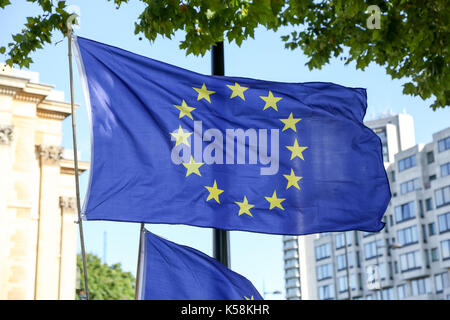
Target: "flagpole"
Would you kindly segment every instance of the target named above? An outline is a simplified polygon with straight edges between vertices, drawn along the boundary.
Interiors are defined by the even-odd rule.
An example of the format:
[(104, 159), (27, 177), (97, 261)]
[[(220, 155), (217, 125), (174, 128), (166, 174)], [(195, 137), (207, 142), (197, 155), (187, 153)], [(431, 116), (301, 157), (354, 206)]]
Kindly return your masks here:
[(140, 280), (141, 266), (141, 256), (142, 246), (143, 236), (145, 224), (141, 222), (140, 227), (140, 233), (138, 254), (137, 269), (136, 275), (135, 292), (135, 300), (139, 300), (139, 289), (141, 278)]
[[(230, 263), (229, 246), (229, 235), (227, 231), (219, 229), (213, 229), (213, 252), (214, 258), (219, 261), (227, 267), (229, 267)], [(217, 43), (211, 47), (211, 63), (212, 75), (224, 76), (224, 46), (222, 41)]]
[(67, 35), (68, 39), (68, 47), (69, 67), (70, 83), (71, 105), (72, 122), (73, 142), (74, 162), (76, 193), (78, 220), (81, 248), (83, 267), (84, 280), (86, 296), (86, 300), (89, 300), (89, 291), (88, 286), (87, 267), (84, 238), (83, 225), (81, 215), (81, 208), (80, 193), (79, 182), (78, 159), (77, 147), (76, 130), (76, 126), (74, 106), (73, 74), (72, 63), (72, 48), (71, 44), (72, 38), (72, 22), (76, 17), (75, 13), (68, 18), (67, 23), (68, 31)]

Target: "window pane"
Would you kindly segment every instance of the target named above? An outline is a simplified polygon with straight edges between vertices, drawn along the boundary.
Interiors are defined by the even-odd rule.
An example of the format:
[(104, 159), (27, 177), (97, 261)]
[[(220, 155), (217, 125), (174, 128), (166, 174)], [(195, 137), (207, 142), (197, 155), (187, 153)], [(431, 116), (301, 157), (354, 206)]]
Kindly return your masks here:
[(450, 240), (443, 240), (445, 241), (441, 241), (441, 254), (443, 259), (447, 259), (450, 258)]

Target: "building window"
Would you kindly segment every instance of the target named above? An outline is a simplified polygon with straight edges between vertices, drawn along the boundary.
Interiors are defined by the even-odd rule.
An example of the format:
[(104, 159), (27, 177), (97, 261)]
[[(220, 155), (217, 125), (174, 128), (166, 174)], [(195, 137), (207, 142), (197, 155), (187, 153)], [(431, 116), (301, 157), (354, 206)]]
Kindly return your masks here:
[(378, 233), (376, 232), (370, 232), (362, 231), (362, 234), (363, 238), (370, 236), (375, 235)]
[(444, 177), (450, 174), (450, 162), (449, 162), (445, 164), (440, 166), (441, 176)]
[(343, 276), (338, 278), (338, 284), (339, 292), (341, 293), (347, 291), (348, 287), (347, 280), (347, 276)]
[(444, 289), (448, 287), (448, 273), (446, 272), (438, 274), (434, 275), (436, 293), (441, 293), (445, 290)]
[(316, 261), (321, 260), (327, 258), (331, 256), (330, 244), (328, 243), (317, 246), (315, 249), (316, 259)]
[(331, 285), (320, 286), (318, 289), (318, 296), (320, 300), (329, 300), (334, 298), (334, 286), (330, 284)]
[(421, 224), (423, 225), (421, 225), (422, 232), (423, 242), (426, 243), (427, 243), (427, 238), (426, 229), (426, 225)]
[(430, 265), (429, 250), (427, 249), (424, 250), (424, 255), (426, 268), (430, 268)]
[(358, 231), (354, 231), (354, 235), (355, 245), (358, 246), (359, 244), (359, 238), (358, 234), (359, 235)]
[(450, 212), (443, 214), (438, 216), (438, 219), (439, 233), (442, 233), (450, 231)]
[(378, 241), (373, 241), (365, 244), (364, 247), (364, 252), (366, 261), (367, 260), (373, 258), (377, 256), (381, 256), (382, 254), (381, 250), (379, 250), (382, 246), (382, 240), (376, 240)]
[(443, 260), (445, 260), (450, 259), (450, 239), (439, 242), (441, 243), (440, 244), (441, 248), (441, 255)]
[(431, 261), (434, 262), (439, 261), (438, 248), (432, 248), (431, 251)]
[[(337, 261), (337, 270), (339, 271), (344, 269), (347, 267), (346, 260), (346, 255), (344, 254), (340, 254), (342, 255), (338, 255), (336, 259)], [(349, 268), (352, 268), (353, 266), (353, 254), (349, 253), (348, 258)]]
[(399, 172), (403, 171), (409, 168), (416, 166), (416, 155), (413, 155), (406, 158), (399, 160), (398, 164), (398, 168)]
[(418, 242), (418, 234), (416, 225), (408, 228), (401, 229), (397, 231), (397, 239), (400, 244), (404, 246), (406, 245), (413, 244)]
[(424, 217), (424, 213), (423, 202), (424, 201), (420, 200), (418, 202), (419, 211), (421, 219), (422, 218)]
[(450, 204), (450, 186), (446, 186), (446, 187), (435, 190), (435, 197), (436, 207), (439, 207)]
[[(383, 292), (383, 300), (392, 300), (394, 299), (393, 294), (393, 288), (387, 288), (382, 290)], [(377, 300), (381, 300), (381, 295), (380, 290), (377, 290), (376, 292)]]
[(425, 294), (430, 292), (430, 288), (429, 279), (427, 276), (427, 278), (423, 278), (414, 280), (411, 281), (411, 292), (413, 296), (416, 296)]
[[(338, 286), (339, 294), (348, 290), (348, 285), (347, 276), (343, 276), (338, 278)], [(356, 279), (354, 274), (350, 275), (350, 286), (352, 290), (355, 290), (356, 288)]]
[(442, 139), (438, 141), (438, 151), (441, 152), (445, 151), (446, 150), (450, 149), (450, 137), (448, 137), (443, 139)]
[[(349, 247), (352, 243), (352, 231), (347, 231), (349, 232), (341, 233), (337, 234), (335, 237), (336, 249), (342, 248), (345, 247), (346, 240), (347, 240), (347, 244)], [(348, 239), (345, 239), (345, 235), (346, 237)]]
[(389, 162), (387, 139), (386, 130), (385, 128), (377, 128), (379, 129), (374, 129), (374, 131), (380, 139), (382, 144), (383, 161), (385, 162)]
[(430, 211), (433, 210), (433, 205), (432, 198), (427, 198), (425, 201), (425, 203), (426, 211)]
[(300, 296), (300, 289), (298, 288), (289, 288), (286, 293), (287, 293), (288, 298), (289, 297)]
[(290, 239), (292, 240), (285, 241), (284, 244), (284, 249), (287, 250), (295, 248), (299, 248), (298, 247), (297, 239)]
[(398, 286), (397, 287), (397, 296), (399, 300), (402, 299), (407, 298), (407, 288), (406, 284), (402, 284)]
[(415, 217), (415, 208), (414, 201), (412, 201), (405, 204), (398, 206), (395, 207), (395, 218), (397, 223), (407, 220), (412, 219)]
[(361, 265), (361, 261), (360, 252), (358, 251), (356, 251), (356, 259), (357, 267), (359, 268)]
[(300, 283), (299, 278), (292, 278), (287, 280), (286, 281), (286, 287), (291, 288), (295, 287), (299, 287), (300, 285)]
[(427, 164), (430, 164), (434, 162), (434, 155), (433, 151), (429, 151), (429, 153), (428, 151), (426, 155), (427, 159)]
[(386, 267), (384, 263), (379, 263), (378, 265), (380, 277), (382, 280), (386, 279)]
[(298, 259), (288, 259), (290, 260), (286, 260), (285, 264), (285, 268), (287, 269), (292, 268), (298, 268), (299, 266)]
[(286, 278), (299, 277), (299, 273), (298, 269), (290, 269), (286, 271), (285, 276)]
[(396, 180), (395, 175), (395, 171), (392, 171), (390, 172), (391, 182), (395, 182)]
[(414, 251), (400, 255), (400, 260), (401, 272), (405, 272), (421, 268), (421, 264), (419, 251)]
[(289, 259), (298, 257), (298, 250), (296, 249), (291, 249), (286, 251), (285, 252), (285, 259)]
[(316, 272), (317, 270), (317, 279), (318, 281), (331, 278), (332, 276), (332, 264), (325, 264), (317, 267)]
[(436, 225), (433, 221), (433, 223), (428, 224), (428, 230), (429, 236), (432, 236), (436, 234)]
[(417, 179), (413, 179), (400, 184), (400, 192), (402, 195), (416, 190), (420, 190), (419, 179), (415, 178)]

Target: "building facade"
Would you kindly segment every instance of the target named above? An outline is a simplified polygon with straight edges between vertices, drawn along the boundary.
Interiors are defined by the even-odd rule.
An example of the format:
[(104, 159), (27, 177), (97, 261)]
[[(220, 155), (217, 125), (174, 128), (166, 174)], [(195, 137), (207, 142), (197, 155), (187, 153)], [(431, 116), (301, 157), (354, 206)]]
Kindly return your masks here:
[(392, 198), (383, 219), (386, 225), (382, 231), (375, 233), (353, 231), (293, 237), (284, 237), (284, 247), (286, 294), (287, 299), (348, 299), (349, 295), (353, 299), (450, 299), (449, 273), (450, 265), (450, 128), (437, 132), (433, 136), (433, 141), (427, 144), (415, 144), (413, 118), (406, 113), (366, 122), (381, 139), (383, 146), (383, 157), (391, 188)]
[[(64, 157), (64, 151), (61, 146), (62, 138), (62, 121), (70, 115), (70, 104), (63, 101), (63, 93), (53, 90), (52, 86), (40, 84), (37, 73), (12, 69), (0, 64), (0, 299), (75, 299), (77, 236), (75, 192), (74, 173), (74, 161)], [(88, 163), (80, 162), (80, 174), (88, 168)]]

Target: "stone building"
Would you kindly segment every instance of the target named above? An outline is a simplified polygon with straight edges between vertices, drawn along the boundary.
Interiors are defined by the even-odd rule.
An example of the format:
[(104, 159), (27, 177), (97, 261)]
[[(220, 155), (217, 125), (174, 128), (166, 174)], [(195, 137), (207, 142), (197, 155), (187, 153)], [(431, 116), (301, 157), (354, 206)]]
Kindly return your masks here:
[[(38, 73), (13, 69), (0, 64), (0, 299), (74, 299), (75, 295), (77, 240), (77, 220), (75, 196), (74, 161), (65, 157), (62, 146), (62, 121), (70, 115), (70, 103), (64, 102), (63, 92), (54, 91), (52, 86), (39, 83)], [(89, 163), (80, 161), (79, 172), (81, 173), (88, 169)]]

